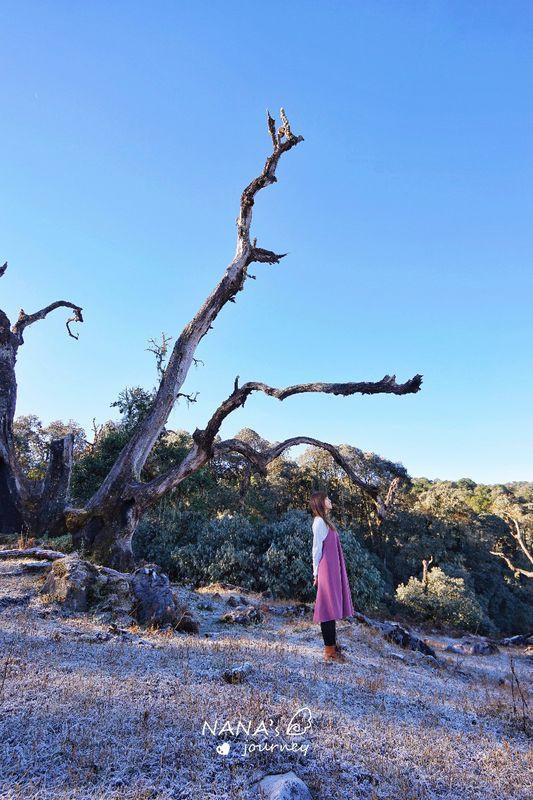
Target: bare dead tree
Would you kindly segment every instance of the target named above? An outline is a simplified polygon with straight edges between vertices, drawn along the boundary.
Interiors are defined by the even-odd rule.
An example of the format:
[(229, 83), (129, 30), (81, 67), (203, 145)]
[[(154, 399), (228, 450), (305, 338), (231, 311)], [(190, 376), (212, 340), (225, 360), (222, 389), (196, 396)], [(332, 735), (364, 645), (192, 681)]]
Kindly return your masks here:
[(220, 440), (219, 431), (223, 420), (236, 409), (243, 406), (252, 393), (261, 392), (282, 401), (295, 394), (314, 392), (346, 396), (356, 394), (411, 394), (419, 391), (423, 376), (417, 375), (404, 383), (397, 383), (394, 374), (375, 382), (328, 383), (318, 382), (276, 388), (257, 381), (250, 381), (239, 387), (237, 378), (232, 392), (214, 412), (204, 429), (194, 430), (192, 446), (179, 465), (148, 482), (140, 481), (141, 471), (177, 400), (191, 364), (199, 361), (193, 356), (201, 340), (212, 327), (219, 312), (243, 290), (251, 263), (278, 264), (284, 255), (258, 246), (250, 233), (253, 209), (258, 192), (277, 181), (276, 172), (280, 159), (302, 141), (304, 137), (295, 135), (282, 108), (280, 116), (282, 124), (277, 130), (275, 120), (267, 112), (267, 121), (272, 147), (262, 170), (242, 191), (237, 222), (237, 238), (235, 255), (216, 286), (176, 340), (164, 369), (160, 369), (160, 382), (152, 404), (138, 424), (99, 488), (83, 508), (68, 507), (67, 500), (72, 461), (72, 434), (53, 442), (50, 451), (47, 475), (40, 485), (34, 485), (21, 474), (13, 445), (12, 428), (16, 396), (15, 361), (24, 328), (61, 306), (73, 309), (75, 314), (67, 323), (69, 334), (72, 320), (82, 322), (81, 308), (67, 301), (59, 301), (32, 315), (21, 314), (12, 329), (5, 313), (0, 312), (0, 378), (2, 382), (0, 397), (0, 500), (3, 509), (0, 526), (17, 530), (23, 522), (39, 535), (65, 529), (72, 533), (75, 544), (99, 562), (121, 570), (131, 569), (134, 565), (131, 542), (140, 519), (149, 507), (217, 455), (226, 453), (241, 454), (260, 474), (266, 474), (268, 465), (286, 450), (298, 444), (310, 444), (328, 451), (358, 488), (371, 498), (379, 518), (383, 516), (394, 492), (394, 487), (383, 500), (376, 486), (361, 479), (335, 446), (306, 435), (298, 435), (259, 451), (237, 439)]
[[(533, 565), (533, 553), (525, 542), (523, 534), (520, 527), (519, 521), (509, 515), (505, 515), (510, 525), (510, 534), (531, 564)], [(504, 560), (508, 567), (517, 575), (523, 575), (529, 578), (533, 578), (533, 571), (517, 566), (513, 563), (511, 559), (501, 551), (489, 551), (494, 555)]]
[[(24, 344), (24, 336), (26, 329), (58, 308), (69, 308), (75, 313), (65, 321), (69, 336), (77, 338), (70, 327), (72, 322), (83, 322), (82, 308), (70, 301), (59, 300), (34, 313), (28, 314), (22, 309), (13, 327), (4, 311), (0, 310), (0, 532), (31, 534), (38, 531), (56, 532), (64, 527), (64, 510), (67, 504), (74, 440), (73, 433), (53, 441), (50, 446), (46, 474), (42, 480), (31, 480), (23, 473), (15, 452), (13, 429), (17, 391), (15, 368), (19, 348)], [(0, 269), (0, 278), (7, 271), (7, 261)]]

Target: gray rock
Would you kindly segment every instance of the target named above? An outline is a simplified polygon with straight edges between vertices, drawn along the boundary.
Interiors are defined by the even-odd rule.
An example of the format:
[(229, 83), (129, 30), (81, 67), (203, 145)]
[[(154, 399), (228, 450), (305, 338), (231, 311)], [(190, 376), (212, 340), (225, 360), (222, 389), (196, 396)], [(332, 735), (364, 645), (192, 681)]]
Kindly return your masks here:
[(197, 603), (197, 609), (203, 611), (212, 611), (214, 610), (214, 606), (211, 602), (207, 601), (201, 601)]
[(31, 599), (32, 594), (26, 594), (13, 597), (14, 596), (7, 596), (0, 598), (0, 611), (6, 608), (20, 606), (28, 605)]
[(513, 646), (523, 646), (533, 645), (533, 632), (528, 634), (521, 634), (508, 637), (499, 640), (499, 644), (504, 647)]
[(136, 569), (131, 578), (131, 586), (136, 603), (136, 617), (141, 624), (149, 623), (162, 625), (169, 624), (175, 621), (176, 601), (168, 576), (162, 573), (158, 565), (147, 565)]
[(78, 636), (76, 640), (77, 642), (88, 643), (100, 643), (108, 641), (111, 637), (111, 633), (98, 632), (94, 633), (83, 633)]
[(221, 622), (233, 624), (242, 624), (246, 625), (251, 624), (258, 624), (264, 621), (264, 616), (260, 609), (256, 608), (253, 606), (237, 606), (233, 611), (227, 612), (220, 617)]
[(353, 616), (353, 620), (364, 624), (381, 632), (384, 638), (404, 648), (420, 652), (437, 660), (436, 652), (424, 641), (392, 621), (379, 622), (368, 617), (360, 612), (356, 611)]
[(127, 627), (136, 621), (140, 624), (160, 627), (167, 625), (178, 631), (198, 633), (200, 626), (185, 605), (180, 602), (167, 577), (157, 565), (146, 565), (137, 569), (133, 574), (123, 573), (104, 567), (98, 567), (80, 559), (77, 552), (55, 561), (41, 589), (42, 593), (61, 603), (64, 608), (73, 611), (94, 610), (102, 621), (113, 622), (121, 627)]
[(274, 775), (267, 775), (258, 783), (259, 795), (263, 800), (312, 800), (311, 793), (306, 785), (292, 770), (286, 773)]
[(467, 641), (460, 643), (448, 645), (445, 649), (446, 652), (451, 652), (464, 655), (491, 655), (499, 652), (499, 649), (495, 643), (488, 641), (483, 641), (467, 640)]
[(236, 683), (242, 683), (254, 668), (250, 662), (243, 662), (245, 663), (233, 665), (222, 673), (222, 677), (226, 682), (235, 684)]
[(74, 611), (86, 611), (89, 607), (89, 597), (91, 587), (95, 580), (97, 572), (95, 568), (86, 561), (82, 561), (77, 553), (73, 553), (55, 561), (40, 591), (42, 593), (61, 603), (65, 608)]
[(232, 607), (236, 607), (241, 604), (238, 598), (234, 595), (230, 595), (226, 602), (227, 604), (228, 605)]

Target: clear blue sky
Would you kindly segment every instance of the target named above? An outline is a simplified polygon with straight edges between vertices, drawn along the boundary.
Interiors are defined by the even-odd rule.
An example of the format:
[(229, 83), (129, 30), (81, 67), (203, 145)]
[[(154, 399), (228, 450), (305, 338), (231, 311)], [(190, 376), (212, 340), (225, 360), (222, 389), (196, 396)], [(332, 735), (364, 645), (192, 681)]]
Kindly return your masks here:
[(203, 427), (214, 407), (231, 392), (235, 375), (280, 386), (298, 382), (372, 380), (394, 372), (403, 381), (420, 371), (425, 381), (418, 395), (371, 397), (296, 396), (283, 401), (255, 396), (224, 424), (224, 437), (248, 425), (272, 441), (304, 433), (338, 444), (345, 442), (404, 463), (412, 475), (486, 482), (533, 479), (532, 395), (533, 119), (533, 5), (529, 2), (176, 2), (2, 2), (0, 259), (11, 265), (0, 283), (2, 307), (14, 318), (21, 306), (29, 313), (56, 299), (69, 299), (83, 306), (86, 320), (77, 342), (66, 335), (63, 310), (29, 328), (19, 358), (19, 414), (36, 413), (45, 421), (74, 418), (88, 428), (115, 415), (109, 405), (125, 385), (154, 385), (155, 369), (146, 341), (163, 331), (176, 337), (222, 274), (233, 254), (239, 192), (262, 165), (270, 145), (264, 123), (265, 109), (286, 108), (294, 130), (306, 138), (280, 165), (277, 184), (263, 192), (255, 208), (254, 233), (262, 246), (290, 254), (277, 266), (256, 265), (236, 303), (226, 306), (195, 354), (206, 364), (191, 371), (183, 390), (201, 392), (195, 406), (180, 400), (169, 422), (173, 428)]

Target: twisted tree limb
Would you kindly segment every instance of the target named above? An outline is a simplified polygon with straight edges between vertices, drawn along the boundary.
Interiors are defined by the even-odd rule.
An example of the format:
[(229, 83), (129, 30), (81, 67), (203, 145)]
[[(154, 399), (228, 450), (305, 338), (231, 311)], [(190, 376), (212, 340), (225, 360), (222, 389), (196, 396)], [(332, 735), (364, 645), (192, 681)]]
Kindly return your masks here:
[(281, 401), (293, 395), (303, 393), (320, 393), (347, 396), (358, 393), (363, 394), (379, 394), (390, 393), (400, 395), (411, 394), (419, 391), (422, 381), (422, 376), (417, 374), (410, 380), (402, 384), (397, 384), (395, 377), (387, 375), (378, 382), (360, 382), (332, 383), (318, 382), (293, 385), (283, 388), (275, 388), (261, 382), (253, 381), (248, 382), (239, 387), (237, 375), (232, 394), (222, 403), (212, 416), (205, 430), (201, 431), (197, 429), (193, 434), (193, 440), (209, 451), (224, 419), (237, 408), (243, 406), (251, 393), (256, 391), (260, 391)]
[(259, 391), (282, 400), (294, 394), (316, 392), (339, 395), (390, 393), (402, 395), (419, 392), (423, 376), (417, 375), (403, 384), (397, 384), (394, 376), (386, 375), (380, 382), (323, 383), (319, 382), (294, 385), (284, 388), (276, 388), (260, 382), (252, 381), (238, 387), (238, 375), (235, 380), (233, 392), (214, 412), (204, 430), (196, 429), (192, 436), (194, 445), (180, 464), (147, 483), (137, 483), (135, 487), (135, 499), (141, 505), (153, 503), (167, 492), (174, 488), (193, 472), (212, 458), (215, 452), (232, 451), (239, 453), (250, 461), (262, 475), (266, 475), (268, 464), (280, 456), (285, 450), (298, 444), (310, 444), (328, 451), (354, 484), (367, 494), (373, 501), (380, 519), (385, 516), (394, 490), (392, 483), (385, 501), (379, 497), (379, 488), (360, 479), (349, 462), (333, 445), (308, 436), (295, 436), (260, 452), (241, 440), (233, 439), (215, 443), (215, 439), (225, 418), (238, 408), (243, 406), (252, 392)]
[(12, 328), (12, 332), (22, 339), (22, 334), (25, 328), (34, 323), (45, 318), (52, 311), (60, 307), (69, 308), (74, 311), (74, 315), (66, 320), (66, 325), (69, 335), (73, 338), (78, 339), (79, 337), (71, 332), (70, 325), (71, 322), (83, 322), (82, 308), (68, 301), (62, 300), (54, 302), (42, 309), (32, 314), (26, 314), (22, 308), (17, 321)]
[(256, 246), (256, 240), (250, 240), (253, 207), (257, 193), (276, 181), (276, 170), (281, 157), (304, 139), (300, 136), (295, 136), (286, 124), (283, 132), (272, 135), (273, 118), (268, 113), (267, 120), (272, 142), (272, 152), (267, 158), (261, 173), (250, 182), (242, 192), (237, 220), (237, 238), (235, 255), (219, 282), (189, 323), (184, 328), (175, 343), (151, 409), (136, 428), (131, 438), (119, 455), (111, 470), (99, 489), (88, 503), (88, 508), (96, 509), (102, 507), (110, 496), (116, 495), (121, 486), (138, 481), (143, 466), (166, 422), (188, 373), (197, 346), (227, 302), (235, 301), (236, 294), (242, 290), (247, 276), (247, 268), (252, 262), (277, 263), (283, 256)]
[[(276, 182), (276, 173), (280, 158), (304, 139), (294, 134), (283, 108), (280, 127), (267, 111), (267, 123), (271, 150), (260, 173), (244, 188), (240, 199), (235, 254), (218, 283), (175, 341), (165, 368), (159, 363), (159, 385), (151, 406), (139, 422), (98, 489), (82, 509), (67, 506), (68, 486), (72, 461), (72, 441), (67, 437), (53, 443), (46, 476), (43, 481), (31, 481), (20, 474), (14, 453), (12, 426), (16, 395), (15, 366), (17, 349), (23, 342), (24, 329), (59, 307), (72, 308), (73, 314), (66, 322), (69, 335), (77, 339), (70, 327), (71, 322), (83, 322), (82, 307), (62, 299), (32, 314), (22, 311), (12, 329), (6, 314), (0, 311), (0, 526), (18, 531), (23, 507), (34, 528), (62, 526), (72, 533), (76, 546), (84, 545), (95, 558), (120, 569), (130, 569), (134, 563), (131, 540), (145, 509), (218, 454), (233, 452), (241, 454), (255, 469), (264, 474), (269, 463), (295, 444), (310, 444), (328, 451), (353, 482), (373, 500), (379, 519), (385, 514), (394, 494), (394, 480), (384, 499), (380, 497), (378, 487), (361, 479), (350, 461), (333, 445), (308, 436), (297, 436), (258, 450), (237, 439), (217, 441), (222, 422), (232, 411), (243, 405), (252, 392), (259, 391), (281, 400), (294, 394), (314, 392), (341, 395), (385, 393), (403, 395), (419, 392), (422, 378), (419, 374), (399, 385), (394, 376), (385, 375), (380, 381), (351, 383), (305, 383), (278, 389), (259, 382), (249, 382), (240, 387), (236, 378), (232, 394), (217, 408), (204, 429), (194, 431), (192, 447), (179, 465), (145, 484), (140, 481), (142, 468), (160, 435), (178, 398), (183, 397), (194, 403), (197, 396), (180, 391), (192, 365), (199, 362), (194, 353), (225, 304), (235, 301), (249, 275), (248, 268), (251, 263), (277, 264), (285, 255), (259, 246), (250, 233), (255, 200), (261, 190)], [(0, 269), (0, 278), (8, 267), (5, 263)], [(166, 354), (167, 340), (163, 339), (162, 347)], [(43, 494), (50, 495), (45, 506)]]
[[(507, 520), (513, 524), (515, 531), (510, 531), (511, 535), (514, 539), (531, 564), (533, 564), (533, 554), (529, 549), (524, 540), (518, 520), (506, 514)], [(527, 570), (512, 563), (511, 559), (502, 552), (500, 551), (489, 551), (494, 555), (504, 560), (508, 567), (516, 574), (520, 574), (533, 579), (533, 570)]]

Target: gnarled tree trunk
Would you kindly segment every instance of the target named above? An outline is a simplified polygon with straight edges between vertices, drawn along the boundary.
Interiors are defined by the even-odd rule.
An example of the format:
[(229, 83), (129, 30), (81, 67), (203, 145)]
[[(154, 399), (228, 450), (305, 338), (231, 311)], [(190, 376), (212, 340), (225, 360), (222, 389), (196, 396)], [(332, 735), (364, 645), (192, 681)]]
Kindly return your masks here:
[(17, 347), (22, 343), (22, 330), (58, 307), (72, 308), (75, 314), (67, 322), (68, 333), (72, 321), (82, 322), (81, 308), (67, 301), (59, 301), (30, 316), (21, 311), (17, 322), (11, 329), (5, 313), (0, 319), (6, 346), (0, 377), (7, 388), (0, 398), (7, 409), (0, 418), (4, 428), (0, 436), (0, 498), (6, 498), (1, 523), (9, 530), (17, 530), (22, 523), (36, 536), (69, 530), (76, 546), (97, 561), (122, 571), (131, 570), (134, 565), (131, 542), (139, 521), (146, 510), (217, 454), (240, 453), (258, 473), (266, 474), (268, 464), (290, 447), (304, 442), (325, 449), (346, 472), (355, 485), (372, 499), (378, 519), (383, 518), (392, 499), (393, 490), (381, 497), (379, 487), (361, 480), (350, 464), (333, 445), (304, 435), (296, 436), (259, 451), (237, 439), (221, 441), (218, 435), (223, 420), (234, 410), (244, 404), (251, 393), (259, 391), (281, 400), (298, 393), (317, 392), (339, 395), (387, 393), (402, 395), (414, 393), (420, 389), (422, 377), (418, 375), (400, 385), (389, 374), (377, 382), (312, 383), (276, 388), (257, 381), (250, 381), (239, 387), (237, 378), (232, 392), (215, 411), (204, 429), (194, 431), (192, 447), (180, 464), (147, 483), (140, 481), (141, 471), (170, 414), (193, 361), (196, 349), (223, 307), (242, 291), (252, 263), (278, 264), (284, 255), (258, 247), (250, 235), (253, 208), (258, 191), (277, 181), (276, 172), (280, 158), (304, 139), (294, 134), (282, 108), (281, 125), (277, 130), (274, 119), (268, 113), (267, 120), (272, 148), (261, 173), (243, 190), (237, 222), (236, 254), (218, 283), (193, 318), (183, 329), (174, 346), (151, 407), (139, 423), (99, 488), (82, 509), (68, 507), (68, 489), (72, 464), (72, 436), (52, 443), (46, 477), (38, 483), (23, 478), (16, 461), (11, 427), (15, 408), (16, 387), (14, 368)]

